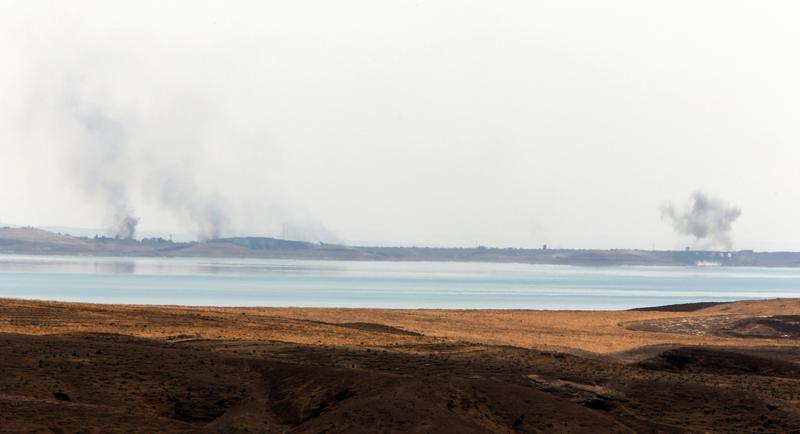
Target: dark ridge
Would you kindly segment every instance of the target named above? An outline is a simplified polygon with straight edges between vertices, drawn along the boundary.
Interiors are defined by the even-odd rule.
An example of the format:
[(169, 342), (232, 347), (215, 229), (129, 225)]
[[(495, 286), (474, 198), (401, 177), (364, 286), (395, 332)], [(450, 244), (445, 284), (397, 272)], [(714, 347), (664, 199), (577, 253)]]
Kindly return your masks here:
[(788, 378), (798, 378), (800, 374), (800, 367), (792, 362), (746, 354), (734, 351), (711, 348), (689, 347), (681, 347), (666, 351), (653, 358), (644, 360), (636, 364), (638, 367), (650, 370), (677, 372), (702, 373), (730, 375), (743, 375), (747, 374)]
[(424, 336), (423, 334), (379, 323), (361, 322), (338, 323), (313, 320), (303, 320), (306, 322), (317, 324), (325, 324), (323, 325), (352, 329), (397, 335), (416, 336)]
[(629, 311), (650, 311), (673, 312), (692, 312), (719, 305), (731, 303), (732, 302), (697, 302), (693, 303), (688, 303), (649, 307), (644, 307), (629, 309)]
[(780, 315), (765, 318), (759, 317), (742, 319), (723, 329), (723, 334), (739, 337), (754, 338), (789, 339), (797, 339), (800, 335), (800, 316), (794, 315)]
[(398, 335), (418, 336), (422, 336), (422, 334), (382, 324), (363, 322), (354, 322), (352, 323), (330, 323), (330, 324), (352, 329), (365, 330), (363, 331), (379, 332)]

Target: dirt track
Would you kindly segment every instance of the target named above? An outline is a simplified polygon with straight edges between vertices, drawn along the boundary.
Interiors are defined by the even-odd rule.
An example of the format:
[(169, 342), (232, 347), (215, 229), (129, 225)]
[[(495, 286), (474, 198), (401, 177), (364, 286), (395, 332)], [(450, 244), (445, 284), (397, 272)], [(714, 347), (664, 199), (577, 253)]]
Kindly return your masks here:
[[(749, 431), (782, 432), (800, 429), (800, 370), (795, 368), (800, 358), (795, 338), (765, 334), (766, 326), (738, 327), (733, 334), (724, 324), (764, 320), (766, 315), (790, 318), (800, 311), (800, 301), (790, 300), (722, 305), (690, 312), (578, 312), (310, 309), (226, 309), (94, 305), (10, 300), (0, 300), (0, 368), (0, 432), (365, 432), (677, 432), (692, 431), (735, 432)], [(695, 323), (706, 318), (724, 326), (710, 326), (704, 335), (662, 325)], [(783, 322), (773, 319), (768, 328), (781, 329)]]

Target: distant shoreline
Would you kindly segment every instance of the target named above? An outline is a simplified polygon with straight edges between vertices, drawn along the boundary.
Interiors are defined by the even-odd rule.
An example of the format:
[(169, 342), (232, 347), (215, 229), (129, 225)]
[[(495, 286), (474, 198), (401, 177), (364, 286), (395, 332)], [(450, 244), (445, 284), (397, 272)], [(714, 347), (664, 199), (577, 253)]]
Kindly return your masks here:
[(307, 260), (465, 262), (507, 263), (558, 265), (603, 266), (637, 265), (644, 266), (800, 267), (800, 252), (755, 252), (751, 250), (731, 251), (610, 249), (537, 249), (478, 247), (467, 248), (425, 247), (388, 247), (354, 246), (304, 242), (264, 237), (236, 237), (197, 242), (175, 242), (159, 238), (148, 238), (140, 240), (102, 237), (78, 237), (50, 232), (34, 228), (8, 228), (0, 228), (0, 254), (57, 255), (72, 256), (187, 257), (229, 258), (261, 258)]

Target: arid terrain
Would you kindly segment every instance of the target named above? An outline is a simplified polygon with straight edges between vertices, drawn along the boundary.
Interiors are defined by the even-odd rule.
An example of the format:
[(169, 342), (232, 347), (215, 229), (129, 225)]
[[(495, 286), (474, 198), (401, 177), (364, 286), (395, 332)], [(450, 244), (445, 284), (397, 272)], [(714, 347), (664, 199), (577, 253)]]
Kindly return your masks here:
[(542, 311), (472, 311), (278, 308), (205, 308), (97, 305), (0, 299), (0, 432), (81, 433), (134, 432), (310, 433), (329, 432), (464, 432), (800, 432), (800, 299), (666, 307), (650, 310), (598, 312)]

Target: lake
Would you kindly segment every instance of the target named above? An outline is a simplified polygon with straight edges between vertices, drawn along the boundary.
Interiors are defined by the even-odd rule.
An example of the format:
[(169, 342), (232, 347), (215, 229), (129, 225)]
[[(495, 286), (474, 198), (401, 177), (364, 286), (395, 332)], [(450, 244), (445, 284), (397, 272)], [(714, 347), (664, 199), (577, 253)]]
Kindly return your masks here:
[(7, 297), (100, 303), (161, 304), (211, 306), (271, 306), (505, 309), (618, 309), (679, 303), (786, 297), (800, 297), (800, 269), (769, 268), (675, 267), (648, 267), (634, 266), (592, 267), (491, 263), (311, 261), (266, 259), (77, 257), (0, 255), (0, 297)]

